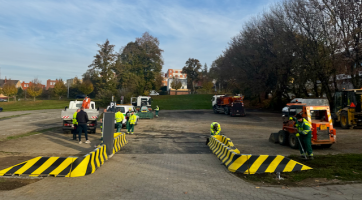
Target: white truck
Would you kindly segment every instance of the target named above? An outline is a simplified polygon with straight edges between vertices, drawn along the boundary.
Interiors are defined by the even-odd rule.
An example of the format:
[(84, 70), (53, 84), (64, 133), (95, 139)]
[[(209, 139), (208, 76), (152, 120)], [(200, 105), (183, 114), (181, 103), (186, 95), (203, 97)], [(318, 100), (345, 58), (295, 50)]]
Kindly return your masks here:
[[(64, 133), (65, 133), (74, 129), (73, 122), (72, 124), (73, 115), (76, 111), (76, 110), (81, 108), (83, 103), (83, 101), (79, 101), (75, 100), (77, 101), (70, 101), (69, 106), (65, 107), (65, 109), (61, 111), (61, 116), (63, 125), (63, 129)], [(97, 124), (97, 120), (99, 116), (99, 109), (100, 108), (96, 109), (94, 100), (93, 102), (92, 100), (90, 103), (89, 109), (87, 109), (83, 110), (87, 113), (89, 121), (87, 122), (88, 129), (91, 133), (95, 133), (96, 131)]]
[(140, 107), (145, 106), (149, 107), (149, 108), (151, 107), (152, 99), (150, 96), (140, 96), (136, 97), (131, 97), (131, 104), (136, 107), (140, 109)]

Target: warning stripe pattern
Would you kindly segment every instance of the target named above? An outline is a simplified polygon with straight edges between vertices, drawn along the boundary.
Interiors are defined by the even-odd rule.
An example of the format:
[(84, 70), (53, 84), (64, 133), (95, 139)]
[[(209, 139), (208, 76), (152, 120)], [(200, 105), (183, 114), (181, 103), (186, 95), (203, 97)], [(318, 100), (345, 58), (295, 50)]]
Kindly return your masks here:
[(280, 155), (275, 156), (263, 155), (253, 155), (241, 154), (237, 153), (233, 150), (228, 147), (216, 137), (212, 136), (208, 145), (213, 152), (231, 172), (237, 172), (245, 174), (267, 173), (280, 172), (290, 172), (308, 170), (312, 168)]
[(96, 169), (102, 166), (108, 158), (106, 151), (106, 145), (102, 145), (91, 152), (82, 157), (37, 157), (5, 169), (0, 170), (0, 176), (19, 176), (26, 175), (34, 177), (43, 177), (47, 176), (62, 177), (76, 177), (83, 176), (94, 173)]
[[(13, 166), (2, 170), (0, 170), (0, 176), (19, 176), (26, 175), (36, 177), (54, 176), (55, 177), (78, 177), (83, 176), (94, 173), (97, 169), (103, 165), (108, 158), (106, 151), (107, 147), (106, 145), (102, 145), (97, 148), (91, 152), (87, 154), (82, 157), (37, 157)], [(117, 135), (114, 139), (114, 144), (113, 153), (119, 151), (127, 142), (125, 133), (117, 134)]]
[(127, 134), (123, 133), (119, 135), (114, 138), (113, 154), (114, 154), (120, 150), (121, 148), (122, 147), (128, 143), (128, 141), (126, 139), (126, 135)]

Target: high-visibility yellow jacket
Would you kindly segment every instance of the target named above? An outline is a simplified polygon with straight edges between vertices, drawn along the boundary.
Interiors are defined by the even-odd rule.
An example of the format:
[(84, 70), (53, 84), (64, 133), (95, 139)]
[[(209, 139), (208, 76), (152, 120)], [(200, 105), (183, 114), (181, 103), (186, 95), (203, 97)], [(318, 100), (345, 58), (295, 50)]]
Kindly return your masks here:
[(155, 109), (155, 111), (159, 111), (159, 107), (157, 106)]
[(290, 120), (292, 120), (296, 121), (296, 124), (295, 125), (298, 130), (298, 133), (300, 133), (304, 135), (306, 135), (311, 132), (311, 124), (308, 122), (309, 121), (303, 118), (303, 120), (304, 121), (300, 122), (294, 117), (290, 117)]
[[(221, 130), (221, 127), (219, 123), (215, 122), (214, 121), (211, 125), (210, 129), (211, 135), (219, 135)], [(216, 124), (217, 124), (217, 128), (215, 131), (214, 126)]]
[(73, 115), (72, 123), (75, 125), (78, 125), (78, 123), (76, 119), (77, 115), (77, 113), (76, 111)]
[(129, 121), (130, 124), (135, 124), (137, 119), (137, 116), (134, 114), (130, 116)]
[(122, 122), (124, 119), (124, 115), (120, 112), (116, 112), (115, 115), (115, 119), (117, 123)]

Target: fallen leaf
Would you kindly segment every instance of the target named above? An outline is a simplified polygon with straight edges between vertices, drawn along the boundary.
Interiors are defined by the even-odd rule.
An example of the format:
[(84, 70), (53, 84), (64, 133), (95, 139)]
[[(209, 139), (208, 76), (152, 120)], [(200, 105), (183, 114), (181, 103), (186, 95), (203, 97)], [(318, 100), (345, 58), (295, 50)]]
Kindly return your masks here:
[(187, 192), (184, 192), (184, 194), (187, 194)]
[(261, 187), (257, 187), (255, 188), (259, 188)]

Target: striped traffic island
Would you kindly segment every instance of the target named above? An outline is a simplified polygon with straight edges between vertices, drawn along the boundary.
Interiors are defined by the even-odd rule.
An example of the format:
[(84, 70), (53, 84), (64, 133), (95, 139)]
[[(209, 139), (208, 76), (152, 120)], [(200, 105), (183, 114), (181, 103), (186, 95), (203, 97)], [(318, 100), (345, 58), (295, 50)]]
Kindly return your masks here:
[(230, 139), (223, 135), (211, 136), (208, 145), (213, 152), (222, 162), (227, 168), (231, 172), (237, 172), (245, 174), (271, 173), (291, 172), (309, 170), (313, 168), (280, 155), (274, 156), (264, 155), (260, 155), (240, 154), (240, 151), (236, 148), (234, 146)]
[[(21, 176), (42, 177), (46, 177), (50, 176), (57, 177), (78, 177), (83, 176), (94, 173), (97, 169), (101, 167), (109, 158), (106, 153), (107, 149), (107, 145), (99, 145), (96, 149), (87, 154), (82, 157), (37, 157), (2, 170), (0, 170), (0, 176)], [(122, 147), (128, 143), (126, 139), (126, 133), (115, 133), (113, 143), (113, 154), (119, 151)]]

